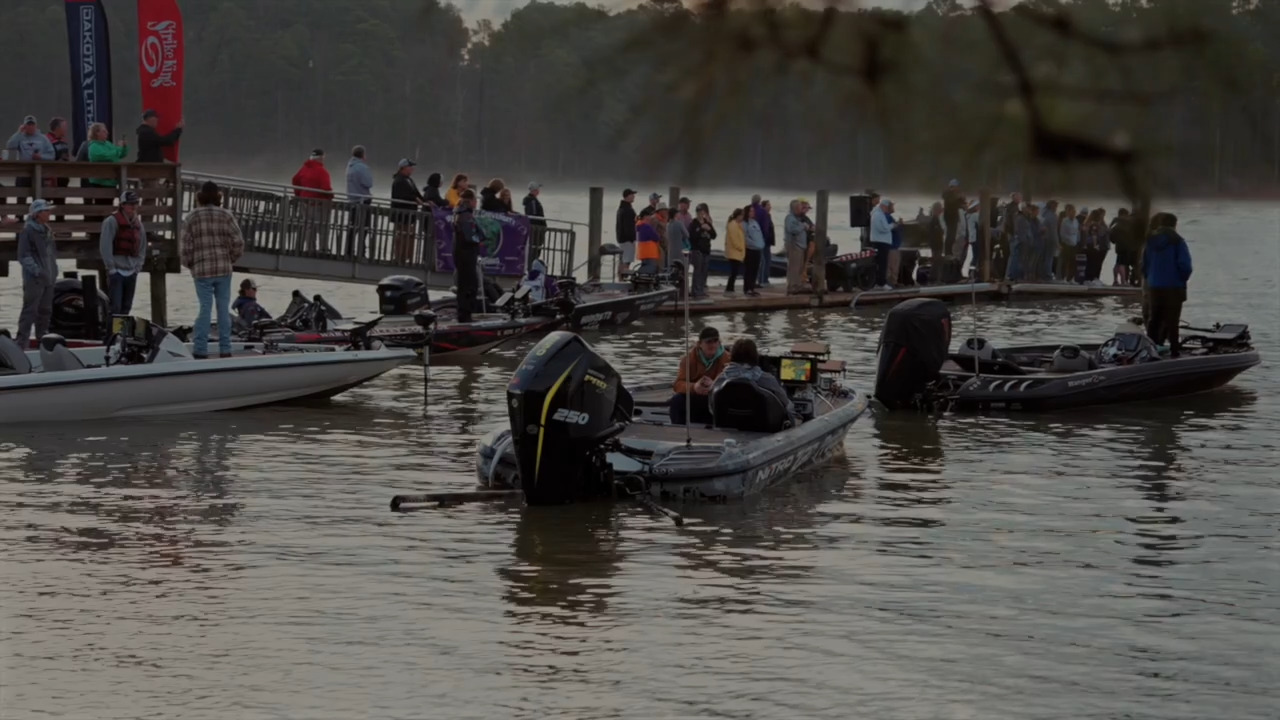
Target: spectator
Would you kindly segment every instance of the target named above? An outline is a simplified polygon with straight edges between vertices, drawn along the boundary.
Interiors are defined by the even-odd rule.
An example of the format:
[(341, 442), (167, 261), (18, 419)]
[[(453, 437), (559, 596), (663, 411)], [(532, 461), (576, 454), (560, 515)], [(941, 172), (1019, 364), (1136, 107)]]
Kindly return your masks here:
[(745, 237), (745, 254), (743, 282), (745, 296), (759, 297), (756, 287), (761, 257), (765, 250), (765, 241), (763, 233), (755, 214), (757, 205), (751, 204), (743, 209), (743, 225)]
[(696, 214), (690, 229), (690, 260), (692, 276), (690, 296), (695, 299), (707, 297), (706, 286), (709, 258), (712, 250), (711, 241), (718, 237), (709, 214), (709, 206), (705, 203), (700, 203), (696, 209)]
[(325, 155), (322, 149), (316, 148), (292, 178), (291, 183), (302, 210), (303, 226), (302, 230), (303, 250), (308, 253), (314, 253), (317, 249), (317, 237), (324, 237), (323, 247), (319, 248), (324, 253), (329, 253), (327, 221), (333, 195), (330, 173), (324, 165)]
[(889, 290), (894, 287), (890, 284), (889, 265), (889, 260), (893, 247), (893, 231), (896, 225), (892, 219), (893, 203), (889, 198), (878, 198), (878, 202), (872, 210), (870, 218), (870, 246), (876, 250), (875, 264), (876, 270), (875, 289), (882, 290)]
[(172, 131), (163, 135), (159, 134), (156, 129), (159, 121), (159, 113), (153, 109), (147, 109), (142, 115), (142, 122), (136, 130), (137, 142), (137, 163), (161, 163), (166, 161), (164, 155), (164, 148), (173, 146), (178, 142), (182, 134), (184, 126), (184, 121), (180, 120)]
[[(6, 146), (5, 159), (12, 161), (51, 161), (56, 159), (56, 153), (54, 148), (47, 137), (39, 131), (37, 121), (34, 116), (28, 115), (24, 119), (22, 124), (17, 131), (9, 140)], [(14, 184), (18, 187), (32, 187), (33, 179), (31, 175), (17, 177)]]
[(546, 227), (545, 212), (539, 198), (541, 188), (541, 184), (536, 182), (530, 182), (528, 186), (528, 193), (523, 200), (523, 213), (530, 218), (530, 224), (534, 227)]
[[(89, 129), (89, 141), (88, 158), (90, 162), (119, 163), (128, 155), (127, 143), (123, 140), (119, 140), (113, 143), (109, 138), (109, 131), (104, 123), (93, 123)], [(96, 178), (88, 180), (91, 186), (117, 188), (119, 182), (114, 178)], [(104, 204), (111, 204), (110, 199), (105, 199)]]
[(475, 192), (467, 188), (460, 193), (458, 203), (454, 211), (454, 239), (453, 256), (455, 267), (455, 292), (457, 300), (457, 321), (462, 324), (471, 322), (473, 309), (479, 287), (479, 279), (478, 266), (480, 245), (483, 239), (474, 215)]
[(208, 357), (208, 345), (213, 304), (217, 304), (219, 353), (221, 357), (230, 357), (232, 322), (230, 311), (230, 290), (233, 265), (244, 252), (244, 240), (233, 215), (221, 207), (222, 195), (218, 186), (212, 181), (206, 181), (196, 197), (197, 207), (184, 218), (181, 237), (181, 263), (192, 272), (199, 306), (193, 334), (193, 356), (202, 359)]
[(684, 226), (687, 231), (692, 222), (694, 217), (690, 214), (691, 200), (687, 197), (681, 197), (677, 205), (677, 211), (674, 216), (674, 219), (679, 220)]
[(762, 253), (759, 271), (757, 277), (757, 286), (770, 286), (769, 273), (771, 265), (773, 248), (775, 243), (775, 231), (771, 213), (771, 203), (767, 200), (761, 200), (758, 194), (752, 197), (752, 204), (755, 209), (755, 215), (765, 240), (765, 248)]
[(453, 179), (450, 187), (445, 196), (446, 200), (450, 208), (456, 208), (460, 200), (461, 195), (465, 190), (469, 189), (469, 179), (467, 175), (458, 172)]
[(1100, 284), (1101, 267), (1109, 241), (1109, 231), (1105, 222), (1102, 209), (1096, 209), (1090, 212), (1081, 234), (1081, 242), (1086, 258), (1085, 285), (1096, 285)]
[(1059, 225), (1058, 241), (1059, 245), (1059, 256), (1058, 261), (1059, 279), (1065, 282), (1074, 282), (1077, 273), (1076, 266), (1076, 255), (1080, 238), (1080, 230), (1073, 204), (1066, 204)]
[(647, 206), (641, 213), (636, 228), (636, 258), (641, 262), (638, 272), (649, 275), (655, 275), (659, 273), (661, 265), (663, 234), (659, 227), (664, 220), (661, 216), (666, 214), (667, 210), (664, 206), (655, 210)]
[(1117, 217), (1109, 224), (1109, 238), (1116, 248), (1116, 258), (1113, 270), (1113, 285), (1124, 286), (1136, 283), (1136, 274), (1133, 267), (1136, 263), (1138, 252), (1133, 238), (1136, 234), (1135, 219), (1128, 209), (1122, 208), (1117, 211)]
[(103, 221), (99, 243), (100, 255), (108, 273), (107, 286), (111, 315), (127, 315), (131, 312), (138, 276), (143, 267), (147, 249), (147, 236), (138, 209), (140, 198), (139, 193), (129, 190), (121, 194), (119, 208)]
[(1180, 357), (1180, 316), (1187, 294), (1187, 283), (1192, 273), (1192, 261), (1186, 241), (1176, 231), (1177, 217), (1170, 213), (1157, 213), (1151, 220), (1153, 231), (1146, 241), (1142, 252), (1140, 266), (1144, 274), (1144, 282), (1148, 305), (1147, 322), (1147, 334), (1158, 345), (1169, 344), (1171, 357)]
[(352, 206), (349, 215), (349, 228), (345, 252), (348, 257), (362, 257), (366, 251), (364, 247), (371, 213), (373, 180), (371, 171), (367, 163), (366, 148), (362, 145), (357, 145), (353, 147), (346, 171), (346, 193)]
[(926, 226), (926, 232), (927, 244), (930, 249), (930, 259), (931, 265), (930, 280), (931, 284), (939, 284), (942, 279), (942, 265), (945, 253), (946, 241), (946, 228), (944, 219), (945, 207), (944, 202), (938, 201), (931, 206)]
[[(742, 268), (746, 253), (746, 241), (744, 225), (744, 212), (742, 208), (736, 208), (732, 213), (726, 225), (725, 247), (724, 254), (730, 265), (729, 276), (724, 295), (731, 295), (735, 293), (735, 284), (737, 276), (742, 272)], [(744, 286), (746, 279), (744, 275)]]
[(649, 199), (649, 206), (655, 214), (661, 205), (662, 195), (655, 192), (650, 194)]
[(440, 173), (433, 173), (429, 175), (424, 193), (425, 200), (428, 205), (434, 209), (444, 209), (450, 206), (441, 193), (442, 177)]
[(27, 220), (18, 235), (17, 258), (22, 269), (23, 283), (23, 305), (19, 317), (17, 343), (24, 349), (29, 348), (30, 334), (34, 325), (37, 341), (47, 333), (52, 315), (54, 290), (58, 274), (56, 245), (53, 233), (48, 224), (51, 206), (47, 200), (37, 199), (30, 204)]
[(808, 242), (808, 237), (803, 215), (803, 200), (797, 199), (790, 203), (789, 213), (784, 222), (784, 242), (787, 253), (787, 294), (799, 294), (811, 292), (804, 284), (805, 270), (804, 266)]
[(499, 178), (493, 178), (480, 193), (480, 209), (487, 212), (506, 213), (506, 208), (502, 203), (498, 196), (501, 191), (505, 186), (504, 181)]
[(393, 177), (391, 190), (394, 230), (392, 253), (392, 260), (399, 263), (409, 263), (413, 261), (417, 231), (418, 210), (425, 204), (425, 199), (412, 178), (416, 164), (412, 159), (404, 158), (399, 161), (397, 170)]
[(514, 213), (514, 207), (512, 194), (509, 187), (504, 186), (498, 193), (498, 198), (500, 202), (504, 207), (504, 212), (509, 214)]
[[(666, 266), (669, 271), (678, 263), (683, 266), (682, 256), (690, 248), (690, 240), (688, 226), (680, 218), (677, 212), (667, 224), (665, 231), (667, 260)], [(687, 204), (681, 205), (687, 208)]]
[(636, 212), (633, 205), (637, 192), (627, 187), (622, 194), (622, 198), (616, 213), (615, 235), (621, 250), (620, 262), (618, 266), (618, 280), (624, 279), (636, 257), (637, 219)]
[[(943, 248), (954, 248), (955, 239), (959, 229), (960, 220), (964, 205), (964, 201), (958, 179), (951, 179), (946, 189), (942, 194), (942, 216), (941, 220), (944, 226), (944, 235)], [(933, 257), (941, 259), (944, 253), (937, 253)], [(935, 282), (939, 282), (940, 278), (934, 278)]]
[[(60, 117), (53, 117), (50, 122), (50, 129), (46, 136), (51, 146), (53, 153), (52, 159), (59, 161), (71, 161), (71, 153), (69, 145), (66, 139), (67, 121)], [(66, 178), (59, 178), (58, 186), (66, 186)]]
[(1060, 219), (1057, 212), (1058, 202), (1052, 199), (1045, 203), (1041, 216), (1040, 263), (1037, 274), (1037, 279), (1043, 282), (1053, 281), (1055, 275), (1054, 268), (1056, 259), (1060, 253)]

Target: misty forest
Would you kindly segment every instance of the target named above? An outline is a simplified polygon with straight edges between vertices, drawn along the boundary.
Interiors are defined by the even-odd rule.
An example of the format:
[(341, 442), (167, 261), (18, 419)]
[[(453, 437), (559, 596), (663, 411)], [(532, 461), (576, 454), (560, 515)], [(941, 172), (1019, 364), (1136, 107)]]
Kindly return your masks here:
[[(1147, 188), (1163, 193), (1252, 193), (1280, 187), (1280, 0), (1031, 0), (1001, 12), (940, 0), (913, 14), (860, 8), (854, 3), (828, 8), (750, 2), (655, 0), (627, 10), (541, 2), (525, 4), (500, 23), (466, 23), (456, 6), (426, 0), (186, 0), (186, 163), (295, 164), (317, 145), (339, 161), (354, 143), (364, 143), (379, 167), (412, 155), (429, 170), (577, 180), (628, 178), (682, 183), (935, 189), (952, 176), (1005, 191), (1014, 187)], [(10, 121), (71, 112), (63, 3), (46, 0), (10, 0), (0, 32), (0, 50), (12, 71), (0, 79)], [(131, 138), (139, 110), (133, 0), (103, 0), (111, 23), (116, 131)]]

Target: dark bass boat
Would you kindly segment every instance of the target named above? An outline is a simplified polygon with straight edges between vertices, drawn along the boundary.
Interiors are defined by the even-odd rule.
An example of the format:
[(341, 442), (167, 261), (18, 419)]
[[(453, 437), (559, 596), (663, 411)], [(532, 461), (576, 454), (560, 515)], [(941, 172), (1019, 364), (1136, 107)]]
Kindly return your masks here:
[[(388, 347), (404, 347), (424, 352), (427, 348), (433, 357), (483, 354), (505, 343), (537, 333), (553, 330), (563, 324), (564, 316), (548, 317), (532, 313), (524, 293), (506, 293), (491, 303), (486, 302), (485, 312), (473, 313), (471, 322), (457, 323), (456, 302), (442, 303), (433, 307), (426, 284), (416, 276), (399, 275), (385, 278), (377, 285), (381, 323), (368, 333)], [(349, 333), (353, 320), (330, 317), (332, 312), (306, 309), (301, 316), (308, 319), (305, 327), (262, 321), (243, 339), (295, 344), (316, 343), (330, 344), (342, 343)], [(317, 295), (312, 304), (318, 307), (324, 300)]]
[(779, 378), (803, 420), (792, 427), (780, 400), (744, 378), (732, 381), (714, 395), (712, 411), (718, 422), (710, 426), (674, 426), (668, 419), (669, 382), (624, 388), (619, 374), (578, 335), (560, 330), (543, 339), (527, 356), (510, 381), (507, 394), (509, 427), (489, 433), (478, 444), (477, 469), (481, 485), (489, 489), (520, 488), (528, 504), (557, 504), (625, 495), (681, 501), (718, 501), (756, 494), (842, 451), (847, 429), (867, 410), (866, 396), (841, 384), (845, 363), (829, 360), (826, 345), (805, 342), (783, 355), (761, 358), (761, 368)]
[(533, 314), (546, 317), (563, 316), (569, 329), (577, 331), (625, 326), (652, 314), (665, 303), (674, 302), (678, 295), (678, 288), (667, 283), (663, 277), (632, 273), (627, 282), (590, 282), (580, 286), (573, 277), (555, 280), (556, 294), (548, 299), (532, 305)]
[(1211, 329), (1183, 328), (1192, 332), (1181, 337), (1181, 356), (1171, 357), (1167, 348), (1159, 347), (1134, 323), (1121, 324), (1112, 336), (1099, 344), (1034, 345), (998, 349), (983, 338), (968, 338), (956, 353), (950, 352), (951, 316), (944, 302), (932, 299), (911, 299), (897, 305), (888, 315), (881, 335), (875, 397), (890, 409), (937, 407), (962, 411), (1009, 410), (1041, 411), (1175, 397), (1219, 388), (1261, 361), (1252, 344), (1247, 324), (1216, 325)]

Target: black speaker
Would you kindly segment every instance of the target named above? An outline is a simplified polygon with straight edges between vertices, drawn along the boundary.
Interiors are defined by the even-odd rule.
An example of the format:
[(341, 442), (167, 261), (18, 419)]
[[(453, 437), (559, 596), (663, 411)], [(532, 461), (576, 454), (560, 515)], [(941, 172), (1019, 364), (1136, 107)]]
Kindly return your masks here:
[(869, 228), (870, 224), (871, 202), (871, 197), (868, 195), (854, 195), (850, 197), (850, 226), (854, 228)]

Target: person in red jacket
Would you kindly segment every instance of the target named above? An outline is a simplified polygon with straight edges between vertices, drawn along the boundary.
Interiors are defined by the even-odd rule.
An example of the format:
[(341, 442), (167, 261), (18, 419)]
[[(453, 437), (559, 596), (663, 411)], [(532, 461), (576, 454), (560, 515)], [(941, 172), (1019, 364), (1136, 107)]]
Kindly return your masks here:
[[(291, 182), (298, 200), (302, 225), (300, 238), (304, 252), (314, 254), (318, 250), (323, 253), (329, 252), (328, 234), (331, 205), (333, 194), (330, 175), (324, 164), (324, 150), (316, 148), (311, 154), (309, 158), (294, 175)], [(323, 237), (319, 249), (317, 239)]]

